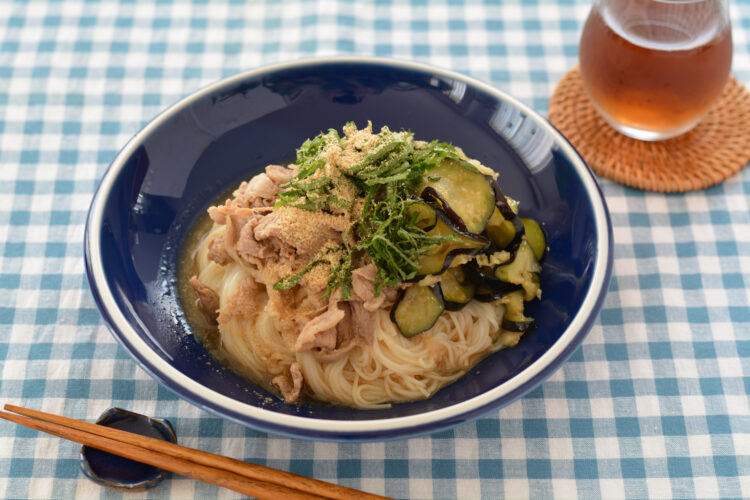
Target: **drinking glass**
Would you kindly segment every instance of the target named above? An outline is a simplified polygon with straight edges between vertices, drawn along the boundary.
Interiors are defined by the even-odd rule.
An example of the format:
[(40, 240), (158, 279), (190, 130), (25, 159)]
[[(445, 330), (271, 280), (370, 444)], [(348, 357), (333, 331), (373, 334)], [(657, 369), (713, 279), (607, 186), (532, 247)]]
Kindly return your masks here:
[(719, 97), (728, 79), (732, 56), (732, 42), (727, 0), (597, 0), (593, 6), (583, 29), (579, 50), (580, 68), (585, 90), (599, 113), (613, 128), (632, 138), (650, 141), (667, 139), (685, 133), (696, 125)]

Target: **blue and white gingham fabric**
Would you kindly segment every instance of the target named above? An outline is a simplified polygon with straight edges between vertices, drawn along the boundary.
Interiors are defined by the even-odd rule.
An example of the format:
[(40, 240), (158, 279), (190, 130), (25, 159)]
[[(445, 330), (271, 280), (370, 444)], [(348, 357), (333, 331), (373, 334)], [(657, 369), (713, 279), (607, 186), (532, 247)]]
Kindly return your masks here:
[[(584, 343), (562, 369), (526, 397), (475, 422), (427, 437), (382, 443), (342, 444), (298, 441), (266, 435), (211, 416), (159, 387), (113, 340), (97, 312), (84, 275), (82, 248), (85, 215), (98, 180), (118, 149), (160, 110), (205, 84), (258, 65), (313, 56), (344, 54), (390, 56), (433, 63), (491, 82), (544, 113), (556, 81), (576, 62), (579, 31), (591, 4), (585, 1), (494, 2), (466, 1), (318, 1), (219, 2), (69, 0), (42, 2), (0, 0), (0, 400), (82, 419), (93, 419), (112, 405), (171, 419), (183, 444), (389, 496), (415, 498), (713, 498), (750, 498), (750, 168), (709, 190), (679, 195), (644, 193), (602, 180), (615, 229), (615, 265), (611, 288), (599, 319)], [(3, 422), (0, 426), (0, 498), (121, 498), (123, 493), (101, 489), (78, 473), (77, 445)], [(735, 76), (750, 85), (750, 0), (732, 0)], [(233, 492), (173, 476), (156, 489), (127, 498), (237, 498)]]

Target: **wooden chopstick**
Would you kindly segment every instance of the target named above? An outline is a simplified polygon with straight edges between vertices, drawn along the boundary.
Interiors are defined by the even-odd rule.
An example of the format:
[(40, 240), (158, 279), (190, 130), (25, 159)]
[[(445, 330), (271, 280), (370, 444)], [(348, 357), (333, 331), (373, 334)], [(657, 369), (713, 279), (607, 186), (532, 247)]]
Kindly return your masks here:
[(225, 457), (124, 431), (13, 405), (5, 405), (5, 409), (18, 414), (0, 412), (0, 418), (99, 449), (196, 479), (228, 488), (241, 493), (263, 499), (274, 499), (278, 498), (301, 499), (319, 498), (340, 499), (360, 498), (367, 499), (383, 499), (383, 497), (282, 471)]
[(9, 413), (0, 412), (1, 418), (63, 438), (134, 460), (164, 469), (202, 481), (218, 485), (244, 494), (262, 499), (280, 498), (306, 500), (324, 498), (319, 496), (306, 494), (300, 491), (270, 483), (261, 482), (229, 472), (205, 466), (167, 455), (163, 455), (141, 448), (136, 445), (111, 439), (57, 424)]

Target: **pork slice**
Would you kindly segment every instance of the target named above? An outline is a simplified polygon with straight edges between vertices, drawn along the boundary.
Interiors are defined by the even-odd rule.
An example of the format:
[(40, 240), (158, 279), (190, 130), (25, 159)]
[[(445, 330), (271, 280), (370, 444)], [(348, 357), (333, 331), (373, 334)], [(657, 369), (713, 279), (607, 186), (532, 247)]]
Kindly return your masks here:
[(324, 363), (329, 363), (337, 361), (347, 354), (358, 345), (356, 342), (350, 342), (342, 347), (338, 347), (334, 349), (322, 348), (314, 350), (313, 353), (317, 360)]
[(260, 207), (272, 205), (277, 195), (279, 188), (277, 184), (265, 173), (259, 173), (247, 182), (243, 182), (238, 189), (234, 191), (234, 204), (243, 207)]
[(255, 237), (257, 241), (274, 240), (279, 242), (278, 249), (288, 248), (293, 249), (300, 256), (308, 256), (316, 254), (326, 243), (338, 244), (342, 242), (342, 233), (347, 229), (345, 218), (328, 214), (312, 214), (306, 211), (289, 207), (283, 207), (268, 215), (264, 219), (255, 229)]
[(239, 257), (250, 263), (260, 266), (264, 265), (264, 260), (268, 258), (279, 254), (279, 245), (273, 241), (259, 242), (255, 235), (255, 228), (259, 225), (269, 216), (256, 216), (248, 221), (239, 232), (235, 246), (236, 251)]
[(233, 193), (234, 198), (232, 202), (234, 206), (248, 208), (271, 207), (275, 203), (282, 184), (290, 181), (297, 172), (297, 168), (287, 168), (277, 165), (268, 165), (264, 173), (260, 173), (256, 175), (248, 181), (242, 183)]
[(358, 343), (362, 345), (372, 345), (376, 320), (376, 312), (368, 309), (363, 303), (352, 301), (350, 304), (352, 329), (356, 336)]
[(256, 212), (252, 208), (240, 207), (234, 206), (229, 199), (224, 205), (209, 207), (208, 212), (210, 218), (218, 224), (225, 225), (228, 217), (232, 217), (234, 222), (238, 224), (240, 228), (249, 220), (255, 216)]
[(220, 302), (218, 294), (213, 290), (199, 281), (196, 276), (192, 276), (189, 281), (190, 284), (198, 294), (198, 299), (197, 306), (208, 318), (214, 322), (217, 321), (218, 310), (220, 306)]
[(276, 165), (268, 165), (265, 170), (268, 177), (279, 187), (283, 184), (288, 182), (296, 175), (297, 171), (296, 165), (292, 165), (288, 168), (282, 166)]
[(208, 212), (210, 218), (216, 223), (222, 225), (226, 224), (226, 217), (228, 212), (229, 204), (229, 200), (226, 205), (215, 206), (209, 207)]
[(228, 253), (225, 245), (223, 236), (220, 235), (214, 238), (209, 244), (209, 249), (208, 258), (222, 266), (229, 264), (233, 261), (232, 257)]
[(364, 302), (372, 301), (375, 297), (375, 286), (374, 282), (377, 274), (377, 267), (373, 262), (362, 267), (355, 269), (352, 273), (352, 290), (356, 298), (361, 301)]
[(376, 313), (365, 309), (361, 302), (354, 301), (340, 302), (338, 306), (345, 312), (345, 317), (336, 325), (336, 345), (334, 349), (323, 347), (313, 350), (314, 354), (319, 361), (327, 363), (336, 361), (359, 345), (371, 345), (373, 341)]
[(225, 230), (223, 237), (225, 249), (231, 258), (242, 265), (242, 260), (237, 252), (236, 244), (239, 237), (239, 234), (242, 227), (238, 227), (233, 221), (233, 217), (225, 217)]
[(397, 287), (384, 287), (381, 293), (385, 294), (386, 298), (384, 302), (384, 306), (390, 307), (394, 304), (398, 297), (399, 291)]
[(283, 228), (277, 212), (273, 212), (266, 216), (255, 225), (253, 229), (253, 236), (257, 241), (264, 240), (280, 240), (283, 234)]
[(352, 291), (355, 299), (361, 301), (364, 307), (368, 311), (375, 311), (381, 308), (388, 307), (393, 304), (396, 299), (397, 294), (395, 290), (389, 287), (384, 287), (379, 294), (375, 297), (375, 280), (377, 273), (377, 268), (374, 262), (366, 265), (354, 270), (352, 274)]
[(306, 293), (298, 287), (288, 290), (274, 290), (273, 285), (279, 279), (278, 275), (260, 277), (265, 284), (268, 297), (268, 301), (263, 309), (272, 316), (277, 329), (280, 333), (284, 344), (289, 350), (294, 351), (300, 332), (308, 322), (310, 318), (314, 318), (327, 310), (329, 301), (321, 301), (318, 296), (313, 296)]
[(303, 377), (299, 363), (294, 362), (290, 365), (289, 374), (282, 374), (277, 376), (272, 379), (272, 383), (278, 388), (284, 398), (286, 403), (295, 403), (299, 398), (303, 381)]
[(321, 362), (328, 363), (336, 361), (353, 349), (357, 345), (356, 340), (356, 334), (353, 327), (351, 307), (349, 302), (341, 302), (337, 305), (344, 311), (345, 316), (336, 326), (336, 340), (334, 348), (321, 347), (313, 351), (316, 358)]
[(302, 352), (309, 351), (317, 348), (326, 348), (332, 350), (336, 348), (337, 340), (337, 333), (336, 326), (346, 315), (344, 311), (338, 308), (336, 301), (331, 301), (327, 310), (323, 313), (315, 317), (311, 320), (303, 327), (298, 336), (295, 345), (295, 352)]

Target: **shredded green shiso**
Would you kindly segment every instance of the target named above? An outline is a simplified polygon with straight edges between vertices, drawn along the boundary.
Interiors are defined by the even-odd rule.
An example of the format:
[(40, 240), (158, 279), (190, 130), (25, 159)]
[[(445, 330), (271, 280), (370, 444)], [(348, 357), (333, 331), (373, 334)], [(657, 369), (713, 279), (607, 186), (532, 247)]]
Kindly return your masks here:
[[(341, 287), (343, 300), (350, 297), (352, 271), (362, 254), (366, 253), (377, 267), (376, 296), (386, 286), (393, 286), (416, 277), (419, 269), (419, 257), (445, 242), (455, 240), (453, 236), (430, 235), (417, 226), (417, 214), (407, 214), (408, 207), (415, 202), (412, 192), (427, 173), (445, 159), (449, 158), (464, 162), (452, 144), (435, 141), (427, 143), (415, 141), (411, 132), (394, 133), (384, 127), (378, 135), (377, 142), (360, 161), (348, 168), (339, 170), (356, 187), (356, 198), (365, 199), (360, 219), (349, 227), (343, 239), (343, 254), (338, 264), (332, 265), (328, 259), (315, 259), (296, 274), (280, 280), (273, 286), (277, 290), (288, 290), (298, 284), (305, 274), (318, 265), (331, 265), (325, 297)], [(305, 210), (329, 212), (335, 209), (350, 210), (354, 202), (336, 196), (334, 178), (313, 174), (326, 165), (324, 154), (328, 143), (342, 140), (335, 128), (326, 132), (305, 141), (297, 151), (296, 162), (299, 168), (296, 176), (284, 185), (277, 206), (289, 206)], [(344, 128), (357, 126), (350, 122)], [(367, 130), (373, 127), (368, 121)]]

